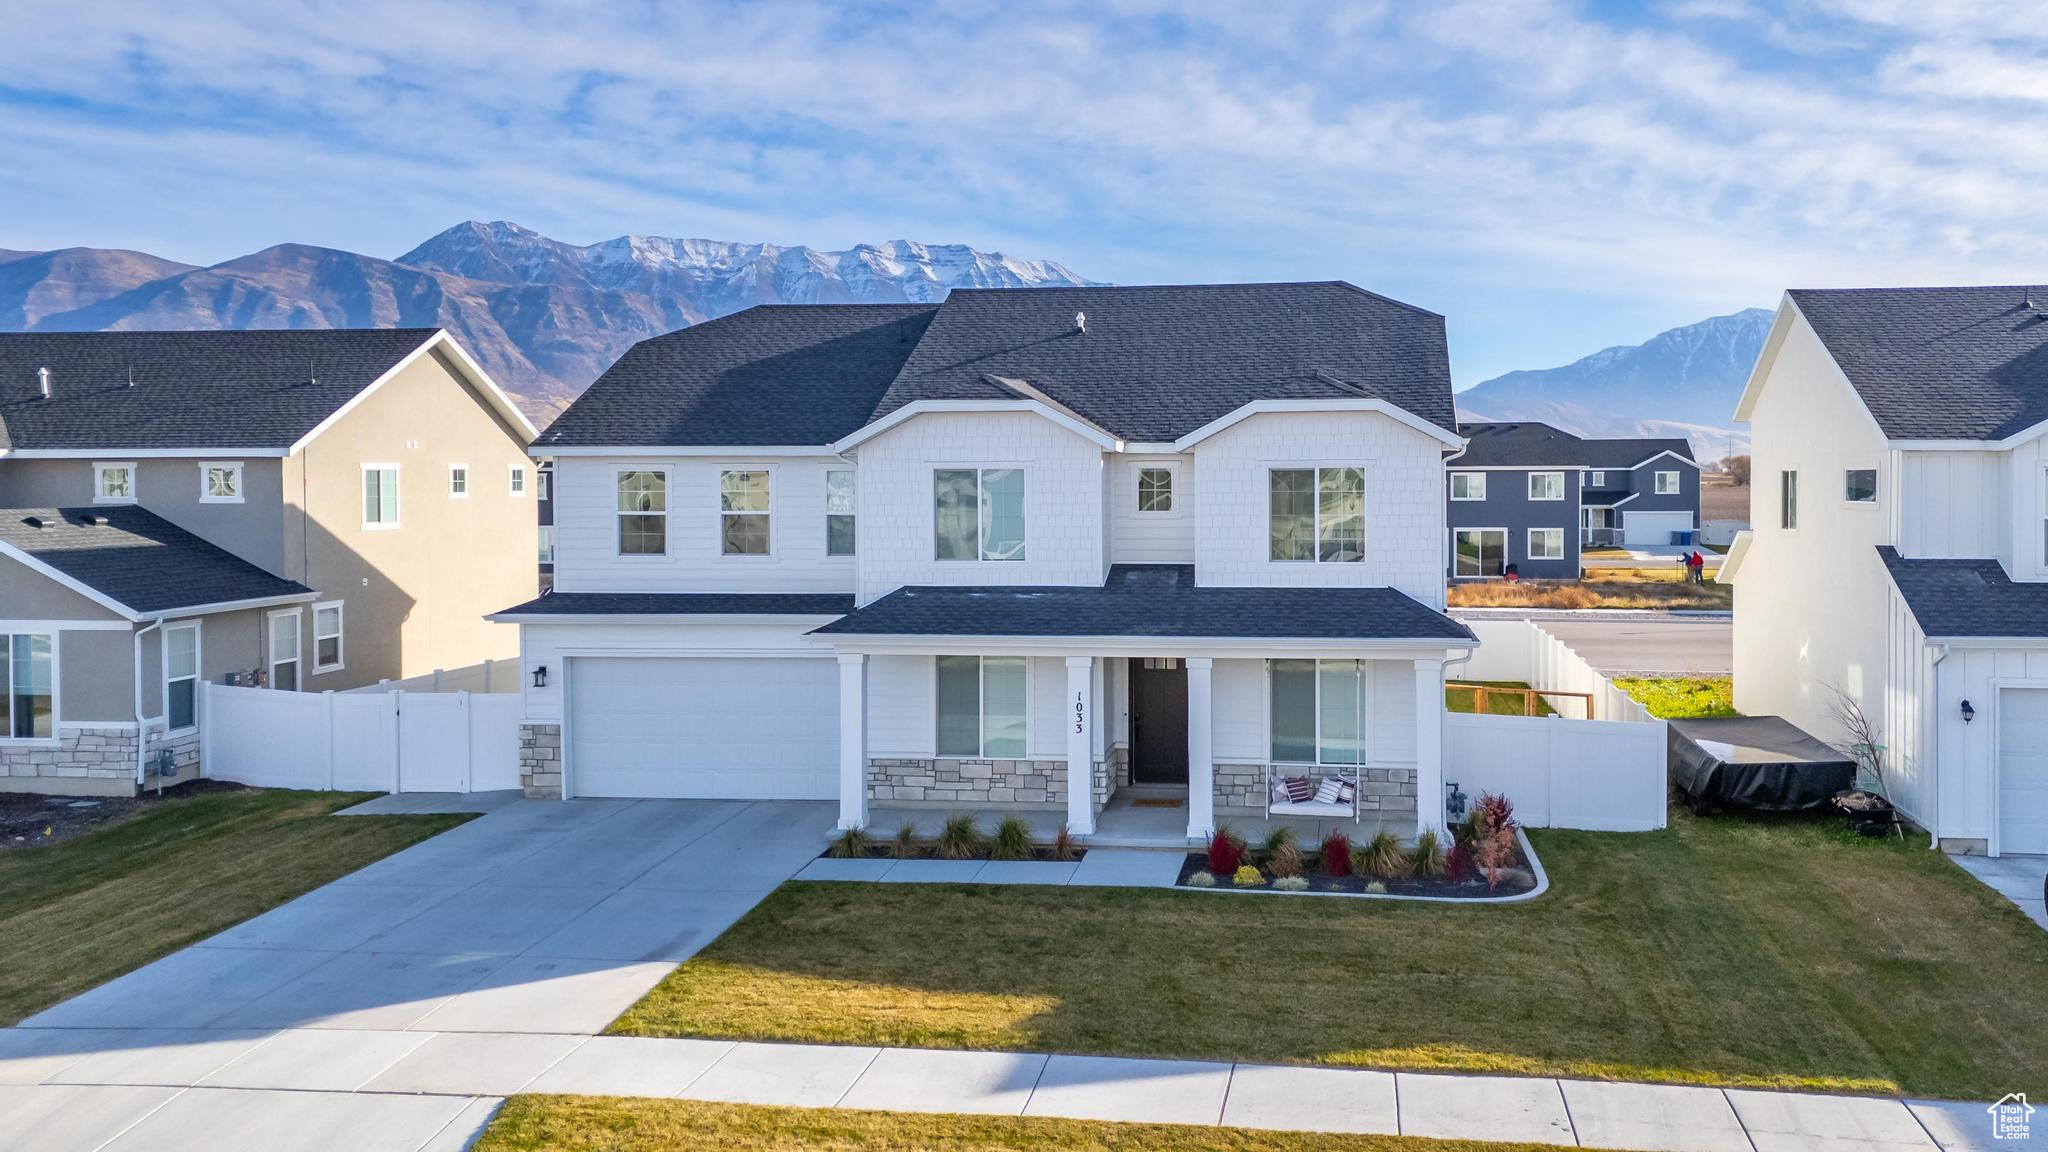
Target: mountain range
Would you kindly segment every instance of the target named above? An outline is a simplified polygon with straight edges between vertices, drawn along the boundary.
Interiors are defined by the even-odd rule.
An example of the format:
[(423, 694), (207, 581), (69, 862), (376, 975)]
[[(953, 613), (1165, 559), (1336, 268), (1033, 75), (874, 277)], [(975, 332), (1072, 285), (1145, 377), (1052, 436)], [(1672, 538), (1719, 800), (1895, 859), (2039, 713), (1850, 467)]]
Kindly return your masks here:
[[(446, 327), (543, 424), (638, 340), (759, 304), (936, 301), (955, 288), (1094, 284), (1053, 261), (1018, 259), (961, 245), (927, 245), (904, 240), (838, 250), (633, 235), (579, 247), (511, 223), (470, 221), (449, 228), (393, 260), (301, 244), (284, 244), (203, 268), (133, 251), (80, 247), (38, 252), (0, 250), (0, 331), (408, 326)], [(1507, 373), (1457, 395), (1464, 420), (1540, 420), (1586, 436), (1688, 435), (1703, 460), (1719, 458), (1748, 439), (1728, 418), (1770, 325), (1771, 312), (1753, 309), (1664, 332), (1642, 345), (1609, 348), (1562, 367)]]

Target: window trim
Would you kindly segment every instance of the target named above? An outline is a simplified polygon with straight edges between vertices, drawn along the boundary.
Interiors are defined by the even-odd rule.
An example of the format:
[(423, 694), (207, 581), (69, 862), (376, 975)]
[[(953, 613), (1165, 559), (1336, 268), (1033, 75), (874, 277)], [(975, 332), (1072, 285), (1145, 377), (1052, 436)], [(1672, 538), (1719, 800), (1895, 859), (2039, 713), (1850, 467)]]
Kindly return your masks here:
[[(859, 519), (859, 483), (857, 469), (852, 467), (838, 468), (823, 469), (824, 522), (825, 532), (825, 554), (828, 559), (850, 558), (858, 555)], [(841, 473), (850, 477), (853, 512), (835, 512), (831, 511), (832, 477)], [(832, 522), (835, 517), (844, 517), (852, 522), (853, 534), (853, 548), (844, 552), (832, 551)]]
[[(61, 746), (62, 709), (61, 630), (35, 631), (3, 633), (9, 642), (4, 660), (0, 660), (0, 698), (7, 704), (6, 727), (0, 727), (0, 747), (21, 748), (48, 748)], [(49, 640), (51, 689), (51, 736), (16, 737), (12, 735), (14, 688), (12, 681), (13, 669), (13, 641), (21, 637), (45, 637)]]
[[(198, 503), (203, 504), (241, 504), (246, 502), (245, 471), (244, 462), (225, 460), (203, 460), (198, 463), (199, 481), (199, 492)], [(209, 495), (210, 471), (214, 469), (226, 469), (232, 472), (234, 496), (224, 497)]]
[(553, 471), (549, 469), (536, 469), (534, 473), (536, 499), (552, 501), (552, 485)]
[[(1567, 498), (1567, 485), (1565, 481), (1565, 472), (1558, 470), (1532, 470), (1526, 474), (1526, 498), (1531, 502), (1560, 502)], [(1557, 477), (1558, 490), (1556, 496), (1544, 496), (1536, 494), (1536, 481), (1538, 477)]]
[(537, 563), (550, 566), (554, 565), (554, 524), (538, 525), (537, 554)]
[(452, 500), (465, 500), (469, 498), (469, 466), (465, 463), (449, 463), (448, 468), (448, 497)]
[[(1667, 495), (1682, 496), (1683, 492), (1682, 474), (1677, 470), (1658, 470), (1653, 472), (1653, 483), (1652, 494), (1660, 496)], [(1671, 478), (1672, 486), (1671, 490), (1666, 491), (1663, 486), (1666, 477)]]
[[(1361, 771), (1358, 783), (1363, 783), (1361, 770), (1383, 762), (1373, 756), (1373, 726), (1378, 714), (1377, 683), (1373, 681), (1361, 727), (1362, 756), (1358, 762), (1324, 761), (1320, 757), (1323, 749), (1322, 726), (1323, 712), (1321, 694), (1323, 683), (1320, 667), (1325, 663), (1345, 662), (1362, 665), (1361, 675), (1370, 678), (1373, 660), (1360, 658), (1303, 658), (1289, 657), (1265, 659), (1265, 763), (1270, 766), (1278, 766)], [(1311, 737), (1316, 759), (1312, 761), (1280, 760), (1273, 756), (1273, 704), (1274, 665), (1278, 659), (1295, 659), (1312, 664), (1314, 730)]]
[[(779, 486), (775, 466), (771, 464), (719, 466), (715, 474), (714, 501), (717, 529), (714, 535), (715, 555), (721, 560), (756, 562), (774, 558), (776, 554), (777, 491)], [(764, 474), (767, 480), (767, 510), (758, 512), (727, 511), (723, 506), (723, 482), (727, 474), (756, 472)], [(738, 516), (760, 517), (767, 521), (766, 550), (758, 553), (742, 553), (726, 552), (724, 544), (726, 518)]]
[[(1532, 561), (1561, 561), (1566, 559), (1564, 541), (1565, 529), (1553, 526), (1546, 527), (1531, 527), (1526, 530), (1525, 543), (1525, 559)], [(1558, 541), (1558, 547), (1555, 555), (1538, 555), (1535, 551), (1535, 540), (1538, 533), (1555, 533)]]
[[(92, 503), (96, 505), (132, 505), (138, 502), (139, 492), (139, 476), (136, 463), (132, 461), (109, 461), (93, 463), (93, 494)], [(128, 477), (128, 495), (124, 497), (111, 497), (104, 495), (102, 482), (105, 472), (116, 470), (126, 470)]]
[[(1487, 498), (1487, 473), (1480, 471), (1451, 471), (1449, 483), (1449, 499), (1453, 502), (1484, 502)], [(1467, 480), (1467, 494), (1462, 496), (1457, 494), (1457, 482), (1461, 479)], [(1470, 482), (1476, 479), (1478, 484), (1477, 494), (1472, 494)]]
[[(1277, 564), (1333, 564), (1366, 563), (1369, 557), (1368, 546), (1369, 539), (1367, 505), (1370, 492), (1365, 464), (1346, 464), (1274, 465), (1267, 468), (1268, 479), (1264, 500), (1268, 509), (1267, 540), (1267, 562)], [(1300, 559), (1283, 559), (1272, 556), (1272, 496), (1273, 474), (1282, 471), (1308, 471), (1312, 473), (1311, 494), (1313, 506), (1310, 556)], [(1360, 522), (1359, 555), (1354, 559), (1323, 559), (1322, 554), (1323, 535), (1322, 473), (1335, 470), (1356, 471), (1360, 481)]]
[(509, 497), (516, 498), (523, 498), (527, 495), (528, 487), (527, 483), (528, 471), (524, 464), (508, 464), (507, 492)]
[[(1179, 461), (1174, 461), (1138, 463), (1135, 467), (1133, 475), (1134, 485), (1134, 497), (1133, 514), (1150, 518), (1176, 518), (1184, 515), (1184, 509), (1179, 497)], [(1165, 472), (1167, 477), (1166, 490), (1168, 507), (1162, 509), (1147, 509), (1143, 507), (1144, 487), (1144, 474), (1149, 471)]]
[[(1866, 468), (1844, 468), (1843, 473), (1843, 502), (1845, 506), (1853, 508), (1864, 507), (1876, 507), (1879, 503), (1879, 469), (1873, 466)], [(1869, 472), (1871, 476), (1871, 494), (1868, 499), (1860, 500), (1850, 497), (1849, 492), (1850, 475), (1857, 472)]]
[[(303, 634), (300, 626), (303, 609), (295, 608), (267, 612), (265, 619), (264, 652), (265, 688), (276, 690), (276, 669), (282, 664), (291, 663), (295, 667), (294, 691), (304, 691), (304, 669)], [(275, 640), (278, 634), (278, 620), (290, 618), (293, 643), (293, 654), (290, 660), (277, 660)]]
[[(631, 561), (650, 560), (664, 560), (668, 557), (670, 540), (669, 519), (672, 490), (669, 467), (665, 465), (637, 467), (614, 467), (611, 488), (614, 508), (612, 536), (615, 556)], [(619, 485), (624, 476), (637, 473), (648, 473), (660, 478), (662, 495), (662, 508), (658, 511), (626, 511), (618, 507)], [(624, 550), (622, 517), (629, 516), (659, 517), (661, 524), (661, 550), (654, 552), (628, 552)]]
[[(340, 600), (316, 602), (311, 606), (313, 652), (312, 671), (314, 675), (345, 670), (346, 644), (345, 602)], [(329, 664), (320, 663), (320, 613), (329, 608), (335, 612), (337, 624), (334, 636), (336, 643), (336, 662)]]
[[(934, 563), (1026, 563), (1029, 559), (1029, 527), (1028, 504), (1030, 487), (1029, 470), (1022, 465), (952, 465), (934, 464), (931, 469), (932, 484), (931, 521)], [(938, 553), (938, 475), (945, 472), (973, 472), (976, 479), (974, 556), (967, 558), (939, 558)], [(984, 477), (987, 472), (1017, 472), (1023, 487), (1022, 497), (1027, 505), (1019, 507), (1024, 529), (1019, 545), (1019, 554), (1012, 557), (990, 556), (983, 525), (983, 511), (987, 489)]]
[(1798, 469), (1785, 469), (1780, 471), (1780, 489), (1779, 493), (1780, 519), (1779, 531), (1786, 534), (1796, 534), (1798, 529), (1799, 494)]
[(1607, 469), (1587, 470), (1584, 486), (1598, 489), (1606, 487)]
[[(1479, 534), (1496, 533), (1501, 536), (1501, 552), (1503, 568), (1508, 563), (1512, 534), (1507, 527), (1454, 526), (1451, 530), (1451, 560), (1452, 578), (1468, 580), (1500, 578), (1500, 573), (1488, 574), (1483, 572), (1467, 575), (1458, 573), (1458, 557), (1457, 544), (1459, 535), (1465, 533), (1475, 533)], [(1481, 559), (1484, 551), (1482, 539), (1481, 546)]]
[[(940, 655), (932, 655), (930, 666), (932, 672), (931, 695), (933, 706), (932, 746), (934, 759), (970, 760), (1029, 759), (1032, 744), (1035, 691), (1032, 657), (1005, 653), (955, 653), (961, 657), (972, 656), (977, 662), (977, 754), (970, 756), (940, 751), (939, 739), (940, 713), (938, 705), (938, 674)], [(1023, 705), (1023, 750), (1016, 756), (990, 754), (988, 750), (987, 722), (986, 661), (991, 658), (1022, 661), (1025, 695)]]
[[(200, 693), (199, 683), (203, 678), (203, 645), (202, 619), (166, 623), (162, 628), (159, 644), (161, 693), (160, 705), (165, 737), (196, 732), (199, 727), (198, 700)], [(168, 635), (174, 631), (188, 631), (192, 632), (193, 670), (189, 675), (173, 677), (170, 670)], [(183, 727), (172, 727), (171, 722), (171, 690), (173, 683), (189, 679), (194, 682), (193, 724)]]
[[(400, 466), (395, 463), (366, 462), (359, 465), (361, 479), (358, 495), (359, 511), (362, 515), (362, 528), (367, 531), (396, 530), (402, 526), (402, 498), (403, 484)], [(394, 518), (389, 521), (372, 521), (367, 518), (367, 478), (372, 472), (379, 473), (390, 471), (393, 477), (393, 498), (392, 503)], [(382, 503), (382, 490), (380, 481), (379, 495), (380, 515)]]

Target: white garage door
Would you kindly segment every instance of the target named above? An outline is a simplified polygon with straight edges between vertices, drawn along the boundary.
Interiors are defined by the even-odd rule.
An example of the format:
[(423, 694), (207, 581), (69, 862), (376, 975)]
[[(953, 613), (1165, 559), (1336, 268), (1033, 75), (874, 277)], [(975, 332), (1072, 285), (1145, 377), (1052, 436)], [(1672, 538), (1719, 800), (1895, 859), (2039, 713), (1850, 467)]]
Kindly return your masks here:
[(2048, 854), (2048, 689), (2006, 688), (1999, 693), (1999, 775), (1998, 804), (1999, 850), (2001, 854)]
[(1687, 512), (1633, 512), (1623, 511), (1623, 543), (1628, 546), (1671, 546), (1674, 541), (1673, 533), (1693, 530), (1693, 516)]
[(838, 690), (836, 664), (833, 660), (789, 658), (576, 658), (570, 663), (568, 766), (572, 791), (579, 796), (762, 799), (830, 799), (837, 795)]

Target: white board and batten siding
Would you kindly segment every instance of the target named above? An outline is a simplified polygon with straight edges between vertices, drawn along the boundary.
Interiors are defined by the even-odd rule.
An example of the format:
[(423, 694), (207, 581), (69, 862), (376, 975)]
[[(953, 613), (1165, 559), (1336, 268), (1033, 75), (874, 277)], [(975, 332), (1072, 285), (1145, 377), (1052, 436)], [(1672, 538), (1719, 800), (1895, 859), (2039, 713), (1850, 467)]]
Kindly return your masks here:
[[(2035, 727), (2043, 695), (2048, 693), (2048, 646), (1984, 648), (1955, 646), (1938, 663), (1929, 657), (1937, 687), (1926, 707), (1933, 734), (1936, 770), (1932, 784), (1900, 805), (1923, 824), (1931, 822), (1944, 840), (1979, 841), (1989, 851), (2001, 854), (2048, 853), (2048, 777), (2041, 776)], [(1972, 702), (1975, 720), (1964, 722), (1959, 704), (1966, 699)], [(1932, 812), (1924, 807), (1931, 796)]]
[(519, 699), (514, 694), (422, 693), (395, 691), (375, 694), (297, 693), (205, 683), (202, 755), (205, 776), (262, 787), (326, 790), (401, 792), (468, 792), (519, 788)]

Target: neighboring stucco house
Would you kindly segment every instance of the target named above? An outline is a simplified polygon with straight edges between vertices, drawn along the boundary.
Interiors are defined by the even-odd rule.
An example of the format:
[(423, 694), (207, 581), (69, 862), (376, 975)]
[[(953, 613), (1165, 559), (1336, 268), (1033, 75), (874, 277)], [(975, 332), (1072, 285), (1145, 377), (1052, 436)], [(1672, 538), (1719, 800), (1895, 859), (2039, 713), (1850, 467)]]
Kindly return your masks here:
[(1834, 706), (1846, 697), (1876, 726), (1886, 754), (1889, 798), (1947, 846), (1996, 853), (2048, 853), (2048, 450), (2048, 290), (2012, 287), (1790, 291), (1786, 296), (1735, 415), (1752, 429), (1755, 528), (1737, 539), (1719, 579), (1735, 583), (1735, 703), (1745, 713), (1777, 713), (1832, 742), (1846, 738)]
[(1358, 808), (1440, 825), (1443, 665), (1476, 642), (1444, 613), (1442, 457), (1458, 448), (1442, 317), (1340, 283), (955, 291), (942, 305), (763, 306), (643, 342), (628, 351), (533, 446), (555, 462), (555, 591), (497, 616), (523, 625), (525, 784), (537, 795), (838, 799), (842, 827), (865, 826), (870, 806), (1050, 809), (1085, 836), (1114, 791), (1136, 783), (1186, 794), (1187, 833), (1204, 835), (1220, 811), (1259, 810), (1271, 794), (1267, 772), (1349, 781)]
[(1700, 472), (1685, 439), (1587, 439), (1539, 422), (1462, 424), (1468, 447), (1449, 461), (1446, 479), (1447, 518), (1451, 535), (1450, 575), (1457, 579), (1496, 578), (1512, 565), (1521, 578), (1569, 579), (1579, 576), (1581, 548), (1616, 546), (1668, 546), (1699, 526)]
[(9, 655), (0, 665), (0, 790), (117, 793), (143, 781), (159, 748), (170, 748), (180, 777), (197, 771), (201, 680), (309, 691), (343, 689), (513, 655), (518, 637), (483, 614), (537, 588), (530, 424), (444, 331), (382, 330), (0, 334), (0, 637)]

